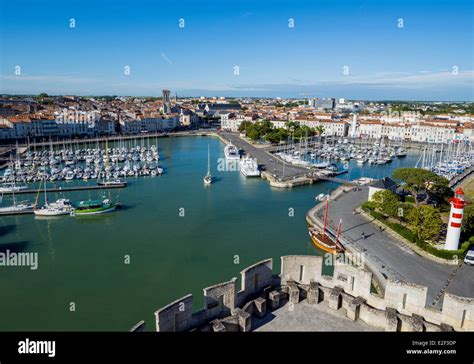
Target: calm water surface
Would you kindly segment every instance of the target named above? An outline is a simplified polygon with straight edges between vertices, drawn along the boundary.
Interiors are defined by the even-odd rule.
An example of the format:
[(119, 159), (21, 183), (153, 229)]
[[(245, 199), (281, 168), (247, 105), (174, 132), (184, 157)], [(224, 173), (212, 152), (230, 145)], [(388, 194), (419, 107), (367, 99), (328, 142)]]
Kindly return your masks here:
[[(127, 189), (107, 191), (106, 195), (122, 203), (124, 208), (114, 213), (92, 217), (77, 217), (37, 218), (30, 216), (0, 217), (0, 250), (38, 252), (39, 266), (35, 272), (27, 267), (0, 267), (0, 285), (2, 292), (0, 303), (0, 330), (127, 330), (141, 319), (147, 320), (147, 329), (154, 329), (154, 310), (191, 292), (194, 296), (194, 311), (203, 306), (202, 288), (238, 276), (241, 269), (262, 259), (273, 258), (275, 273), (280, 269), (280, 256), (288, 254), (320, 254), (311, 244), (306, 229), (305, 214), (314, 204), (314, 196), (331, 191), (338, 186), (333, 183), (323, 182), (310, 186), (282, 190), (271, 188), (266, 182), (259, 179), (247, 179), (238, 172), (217, 172), (217, 158), (223, 158), (223, 145), (218, 139), (202, 137), (159, 139), (159, 147), (165, 172), (164, 176), (130, 179)], [(388, 175), (397, 167), (415, 165), (418, 156), (410, 155), (383, 166), (358, 167), (354, 161), (350, 163), (350, 172), (340, 177), (352, 179), (362, 176), (379, 178)], [(207, 170), (207, 147), (209, 143), (211, 152), (211, 170), (217, 181), (209, 187), (204, 187), (202, 179)], [(103, 197), (101, 191), (67, 193), (67, 197), (75, 201)], [(49, 194), (49, 200), (65, 196), (59, 194)], [(4, 197), (3, 206), (10, 204), (12, 199)], [(19, 198), (33, 200), (34, 196), (27, 195)], [(75, 303), (75, 312), (70, 311), (71, 302)], [(130, 256), (130, 264), (125, 264), (126, 255)], [(289, 217), (289, 209), (293, 209), (294, 217)], [(180, 217), (180, 211), (184, 211), (184, 217)]]

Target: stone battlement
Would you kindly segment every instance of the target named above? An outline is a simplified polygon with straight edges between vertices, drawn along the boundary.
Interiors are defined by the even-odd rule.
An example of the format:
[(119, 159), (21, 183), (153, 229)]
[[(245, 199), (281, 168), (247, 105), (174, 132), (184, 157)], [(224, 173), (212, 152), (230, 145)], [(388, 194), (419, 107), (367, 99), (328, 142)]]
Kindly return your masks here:
[[(155, 312), (156, 331), (184, 331), (191, 330), (214, 331), (251, 331), (251, 316), (264, 317), (268, 311), (276, 309), (287, 303), (296, 304), (304, 299), (311, 304), (317, 304), (323, 301), (328, 302), (330, 308), (337, 310), (343, 307), (346, 311), (346, 316), (353, 320), (361, 320), (370, 325), (382, 328), (388, 331), (474, 331), (474, 298), (461, 297), (446, 293), (441, 310), (426, 307), (427, 287), (403, 281), (387, 279), (384, 296), (371, 292), (372, 273), (361, 268), (342, 264), (335, 264), (333, 276), (322, 275), (323, 257), (313, 256), (291, 255), (281, 257), (281, 271), (277, 276), (272, 273), (272, 259), (263, 260), (241, 271), (240, 290), (237, 290), (237, 278), (204, 289), (205, 308), (193, 313), (193, 296), (189, 294), (171, 303)], [(142, 331), (145, 323), (141, 321), (133, 327), (130, 331)]]

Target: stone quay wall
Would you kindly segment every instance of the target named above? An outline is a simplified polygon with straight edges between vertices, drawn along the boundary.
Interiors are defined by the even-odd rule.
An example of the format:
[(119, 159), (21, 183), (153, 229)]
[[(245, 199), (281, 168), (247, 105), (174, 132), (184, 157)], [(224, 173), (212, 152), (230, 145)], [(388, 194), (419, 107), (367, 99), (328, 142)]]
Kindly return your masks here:
[[(297, 304), (304, 299), (310, 304), (318, 304), (324, 301), (334, 310), (345, 309), (347, 317), (352, 320), (360, 320), (370, 325), (390, 331), (474, 331), (474, 298), (460, 297), (446, 292), (441, 309), (426, 307), (427, 287), (407, 282), (387, 279), (384, 294), (380, 295), (371, 292), (372, 273), (360, 267), (336, 263), (333, 276), (322, 275), (323, 258), (316, 256), (291, 255), (281, 257), (281, 265), (280, 274), (274, 275), (272, 271), (272, 259), (263, 260), (241, 271), (240, 290), (237, 290), (237, 278), (203, 289), (205, 307), (193, 313), (193, 296), (189, 294), (161, 308), (155, 312), (156, 331), (212, 331), (216, 332), (235, 331), (252, 331), (252, 316), (262, 318), (269, 312), (287, 304)], [(146, 323), (140, 320), (130, 331), (143, 331)]]

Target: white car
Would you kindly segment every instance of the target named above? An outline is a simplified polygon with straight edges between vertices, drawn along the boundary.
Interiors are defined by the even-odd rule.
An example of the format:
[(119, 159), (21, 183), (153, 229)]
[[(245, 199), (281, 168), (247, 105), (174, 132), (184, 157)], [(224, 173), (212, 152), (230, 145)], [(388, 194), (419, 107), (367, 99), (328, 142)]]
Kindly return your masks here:
[(464, 259), (464, 263), (470, 265), (474, 265), (474, 249), (470, 249), (467, 253)]

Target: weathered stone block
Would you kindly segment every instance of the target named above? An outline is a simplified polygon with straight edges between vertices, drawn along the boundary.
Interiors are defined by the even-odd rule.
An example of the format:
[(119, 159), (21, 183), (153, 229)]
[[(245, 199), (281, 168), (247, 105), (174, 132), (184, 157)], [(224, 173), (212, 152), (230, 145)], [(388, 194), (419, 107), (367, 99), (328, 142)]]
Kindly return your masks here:
[(366, 302), (366, 300), (362, 297), (359, 296), (355, 298), (348, 304), (346, 314), (348, 318), (354, 321), (358, 320), (360, 312), (360, 308), (362, 304)]
[(317, 304), (320, 302), (320, 298), (319, 283), (317, 282), (311, 282), (309, 288), (307, 296), (307, 302), (310, 304)]
[(280, 304), (280, 292), (279, 292), (275, 290), (269, 293), (269, 297), (270, 307), (271, 310), (275, 310), (275, 309), (279, 308)]
[(299, 289), (295, 282), (293, 281), (288, 281), (287, 284), (288, 286), (289, 302), (294, 304), (299, 303)]
[(444, 332), (450, 332), (454, 331), (454, 328), (452, 326), (445, 323), (441, 323), (440, 326), (440, 330)]
[(240, 331), (244, 332), (248, 332), (251, 331), (251, 315), (244, 311), (236, 308), (235, 313), (238, 317), (238, 320)]
[(385, 331), (393, 332), (400, 331), (400, 323), (397, 311), (393, 308), (387, 308), (385, 312), (386, 323), (385, 326)]
[(342, 298), (341, 294), (342, 292), (342, 288), (338, 286), (337, 286), (332, 289), (331, 288), (331, 292), (329, 296), (329, 307), (332, 309), (337, 310), (341, 307), (342, 303)]
[(424, 321), (423, 317), (416, 314), (413, 314), (409, 321), (409, 326), (411, 331), (417, 332), (421, 332), (425, 331), (424, 322)]
[(256, 313), (259, 318), (263, 318), (266, 314), (266, 299), (260, 297), (255, 300), (254, 299), (255, 309)]

